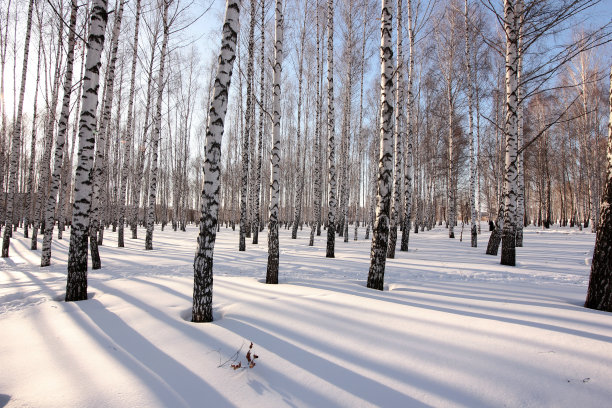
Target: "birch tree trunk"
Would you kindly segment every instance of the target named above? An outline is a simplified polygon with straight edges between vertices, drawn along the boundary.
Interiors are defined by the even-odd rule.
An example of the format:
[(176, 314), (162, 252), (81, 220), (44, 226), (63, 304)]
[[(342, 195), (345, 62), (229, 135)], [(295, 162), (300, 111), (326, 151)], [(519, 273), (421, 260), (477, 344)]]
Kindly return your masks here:
[(250, 19), (248, 46), (247, 77), (246, 79), (247, 85), (247, 92), (246, 109), (244, 117), (245, 124), (244, 129), (242, 149), (242, 170), (241, 189), (240, 212), (239, 250), (240, 251), (246, 251), (246, 237), (248, 226), (247, 204), (249, 167), (249, 156), (251, 133), (254, 132), (251, 121), (252, 117), (252, 104), (253, 94), (252, 85), (253, 81), (254, 49), (254, 35), (256, 11), (255, 0), (251, 0)]
[(70, 103), (72, 83), (75, 39), (76, 26), (78, 6), (75, 0), (71, 0), (71, 10), (69, 32), (66, 66), (66, 73), (64, 82), (62, 110), (61, 111), (58, 126), (58, 131), (54, 156), (54, 165), (49, 194), (46, 204), (45, 211), (45, 223), (41, 259), (41, 267), (49, 266), (51, 259), (51, 245), (53, 230), (55, 222), (55, 213), (57, 202), (57, 197), (60, 186), (60, 180), (63, 167), (65, 144), (68, 123), (70, 111)]
[(160, 66), (158, 74), (156, 113), (151, 144), (151, 164), (149, 184), (149, 196), (145, 243), (145, 250), (152, 250), (153, 246), (152, 242), (155, 219), (155, 208), (157, 188), (158, 168), (158, 147), (161, 136), (161, 118), (163, 91), (165, 82), (164, 78), (165, 62), (166, 57), (169, 33), (168, 16), (169, 5), (174, 0), (163, 0), (163, 15), (162, 19), (163, 29), (163, 33), (162, 46), (160, 56)]
[(6, 217), (1, 256), (5, 258), (9, 256), (11, 230), (13, 225), (13, 219), (14, 201), (17, 190), (17, 179), (19, 152), (21, 145), (22, 119), (23, 105), (26, 83), (30, 38), (32, 22), (32, 14), (34, 6), (34, 0), (30, 0), (28, 8), (28, 15), (26, 25), (25, 41), (21, 80), (16, 120), (13, 129), (13, 137), (11, 151), (9, 174), (9, 186), (6, 204)]
[(407, 0), (407, 27), (409, 43), (409, 55), (408, 74), (406, 90), (407, 95), (406, 114), (406, 148), (404, 178), (405, 202), (404, 213), (400, 251), (408, 251), (412, 209), (413, 195), (413, 176), (414, 172), (413, 159), (413, 134), (414, 110), (413, 106), (414, 102), (413, 91), (414, 53), (414, 33), (412, 9), (412, 0)]
[(261, 186), (261, 176), (263, 156), (263, 142), (264, 120), (264, 105), (265, 64), (265, 2), (261, 1), (261, 15), (260, 26), (261, 30), (260, 34), (261, 38), (260, 51), (260, 95), (259, 118), (258, 141), (257, 164), (255, 178), (255, 190), (254, 194), (255, 198), (254, 211), (254, 226), (252, 244), (258, 244), (258, 238), (260, 230), (261, 219), (260, 208)]
[(220, 183), (219, 184), (221, 147), (230, 84), (235, 56), (239, 26), (240, 0), (227, 0), (218, 70), (214, 85), (212, 102), (209, 111), (206, 135), (206, 150), (203, 170), (204, 176), (204, 184), (201, 201), (202, 205), (198, 241), (198, 246), (194, 262), (194, 283), (192, 317), (192, 322), (212, 322), (213, 254), (218, 222)]
[[(98, 245), (102, 243), (98, 241), (98, 232), (100, 229), (100, 225), (102, 200), (106, 198), (106, 185), (105, 181), (107, 173), (109, 147), (110, 136), (108, 131), (112, 106), (115, 72), (117, 58), (118, 46), (122, 17), (124, 1), (119, 0), (119, 9), (115, 17), (111, 38), (110, 50), (111, 54), (107, 69), (105, 81), (105, 93), (101, 112), (102, 116), (99, 127), (97, 131), (98, 135), (96, 156), (94, 164), (93, 179), (93, 185), (90, 214), (90, 241), (89, 241), (91, 253), (92, 269), (96, 270), (101, 268), (101, 262), (99, 254)], [(102, 230), (105, 225), (101, 225)]]
[(600, 216), (591, 266), (590, 280), (585, 303), (585, 307), (609, 312), (612, 312), (612, 68), (611, 66), (610, 77), (609, 112), (606, 179), (600, 207)]
[(272, 111), (273, 127), (273, 132), (271, 158), (271, 174), (270, 189), (268, 251), (268, 255), (266, 279), (266, 284), (278, 284), (279, 256), (279, 226), (280, 174), (280, 147), (281, 91), (281, 80), (283, 56), (283, 9), (282, 0), (276, 0), (275, 19), (275, 35), (274, 58)]
[(471, 41), (468, 2), (468, 0), (465, 0), (465, 57), (467, 76), (468, 116), (468, 131), (470, 155), (470, 205), (471, 223), (470, 221), (471, 241), (471, 247), (477, 247), (477, 229), (476, 220), (477, 216), (476, 211), (476, 168), (474, 142), (473, 119), (473, 87), (470, 42)]
[[(364, 5), (362, 41), (360, 65), (360, 91), (359, 114), (359, 126), (357, 135), (358, 139), (358, 162), (357, 201), (357, 209), (359, 209), (360, 204), (362, 177), (362, 170), (361, 159), (363, 152), (364, 141), (363, 128), (363, 97), (364, 85), (365, 63), (366, 31), (367, 19), (367, 9)], [(354, 241), (358, 240), (359, 215), (357, 211), (356, 216), (354, 230)], [(364, 205), (366, 195), (364, 189)]]
[(334, 12), (333, 0), (328, 0), (328, 22), (327, 26), (328, 34), (328, 53), (327, 57), (328, 61), (327, 71), (328, 75), (328, 87), (327, 91), (328, 95), (327, 109), (328, 155), (328, 223), (326, 253), (326, 257), (335, 258), (335, 222), (337, 202), (336, 195), (337, 184), (336, 179), (335, 154), (335, 134), (334, 101), (333, 76), (333, 40), (334, 34), (333, 30)]
[(25, 210), (24, 231), (24, 239), (29, 237), (28, 231), (29, 225), (32, 221), (32, 203), (35, 203), (35, 190), (34, 167), (36, 156), (37, 125), (38, 113), (37, 108), (39, 84), (40, 82), (40, 68), (42, 57), (41, 53), (43, 36), (40, 34), (38, 49), (38, 56), (36, 80), (33, 109), (31, 140), (30, 153), (30, 159), (27, 182), (28, 190), (26, 197)]
[(389, 221), (392, 180), (391, 173), (393, 168), (392, 164), (393, 148), (393, 101), (392, 97), (393, 87), (393, 75), (392, 22), (391, 5), (389, 0), (382, 0), (381, 29), (381, 44), (380, 48), (381, 62), (381, 99), (380, 122), (380, 151), (377, 183), (378, 187), (376, 211), (376, 219), (373, 231), (371, 250), (371, 263), (366, 287), (383, 291), (384, 283), (384, 277), (389, 231)]
[(311, 228), (309, 246), (314, 246), (314, 238), (316, 231), (320, 236), (321, 210), (322, 194), (321, 187), (322, 162), (321, 157), (321, 133), (320, 129), (321, 119), (321, 71), (322, 59), (320, 55), (320, 41), (319, 4), (317, 0), (316, 9), (316, 63), (317, 67), (316, 78), (315, 124), (314, 169), (313, 175), (314, 179), (314, 200), (313, 207), (314, 219)]
[(87, 299), (87, 245), (89, 225), (89, 213), (91, 201), (92, 184), (89, 176), (93, 159), (95, 140), (96, 118), (96, 111), (98, 102), (99, 76), (105, 31), (107, 22), (107, 0), (93, 0), (90, 21), (88, 41), (87, 46), (86, 69), (83, 80), (84, 93), (82, 99), (82, 107), (79, 124), (79, 138), (78, 161), (75, 176), (74, 201), (68, 261), (68, 271), (65, 301), (75, 301)]
[(141, 0), (136, 0), (136, 13), (134, 25), (134, 34), (130, 86), (128, 105), (127, 120), (124, 137), (125, 145), (123, 164), (123, 170), (121, 176), (121, 183), (119, 201), (119, 216), (118, 243), (118, 247), (124, 247), (124, 231), (126, 204), (126, 196), (128, 180), (128, 175), (130, 171), (130, 161), (132, 153), (133, 136), (135, 127), (134, 124), (134, 106), (135, 84), (136, 70), (138, 59), (138, 49), (139, 29), (141, 9)]
[(502, 245), (501, 264), (515, 267), (516, 259), (516, 218), (517, 196), (517, 181), (518, 177), (517, 166), (518, 140), (518, 61), (519, 57), (518, 50), (518, 19), (521, 13), (517, 8), (518, 0), (504, 0), (504, 27), (506, 38), (505, 82), (506, 90), (505, 149), (504, 178), (504, 222), (502, 234)]
[(394, 258), (397, 239), (397, 228), (400, 204), (400, 194), (402, 182), (401, 171), (402, 173), (402, 165), (404, 136), (403, 99), (402, 75), (403, 69), (402, 40), (402, 0), (397, 0), (396, 12), (397, 28), (396, 62), (395, 105), (394, 140), (395, 145), (393, 183), (393, 190), (390, 219), (390, 230), (387, 255), (388, 258)]
[[(303, 63), (306, 32), (307, 6), (305, 3), (304, 8), (304, 17), (300, 35), (300, 47), (298, 59), (298, 91), (297, 114), (297, 130), (296, 134), (297, 138), (296, 143), (297, 155), (296, 162), (299, 167), (302, 163), (301, 141), (301, 120), (303, 79)], [(302, 202), (304, 186), (304, 181), (305, 175), (303, 171), (298, 171), (297, 178), (297, 187), (295, 191), (295, 207), (291, 238), (296, 240), (298, 226), (301, 220), (302, 208)], [(305, 157), (305, 148), (303, 153)]]

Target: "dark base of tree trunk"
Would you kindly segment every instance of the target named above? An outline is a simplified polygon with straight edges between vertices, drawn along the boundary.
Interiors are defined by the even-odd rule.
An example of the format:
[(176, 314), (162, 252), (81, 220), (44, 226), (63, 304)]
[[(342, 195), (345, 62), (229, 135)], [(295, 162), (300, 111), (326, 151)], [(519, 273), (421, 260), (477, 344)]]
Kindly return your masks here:
[(5, 228), (3, 236), (2, 250), (1, 257), (4, 258), (9, 257), (10, 237), (10, 235), (11, 227), (9, 226)]
[(68, 262), (68, 270), (66, 292), (65, 301), (78, 301), (87, 299), (87, 271), (88, 235), (86, 231), (72, 231), (71, 233), (69, 257)]
[(396, 246), (397, 240), (397, 225), (390, 227), (389, 236), (387, 254), (387, 258), (392, 259), (394, 259), (395, 255)]
[(153, 234), (152, 230), (147, 229), (146, 233), (145, 242), (145, 250), (153, 250), (152, 240), (152, 236)]
[(269, 243), (268, 250), (268, 257), (266, 279), (266, 284), (278, 284), (279, 262), (279, 252), (278, 229), (278, 224), (275, 222), (270, 222), (269, 229), (269, 234), (268, 239)]
[(101, 269), (101, 263), (98, 246), (98, 242), (97, 242), (95, 230), (91, 233), (89, 241), (91, 254), (92, 268), (94, 270)]
[(405, 221), (404, 223), (404, 227), (402, 230), (401, 242), (400, 247), (400, 251), (405, 252), (407, 252), (409, 247), (409, 236), (411, 227), (410, 226), (410, 221)]
[(516, 232), (513, 228), (508, 228), (503, 230), (502, 235), (502, 243), (501, 264), (509, 266), (516, 266)]
[(122, 222), (119, 226), (118, 235), (118, 247), (124, 247), (124, 227)]
[(471, 247), (477, 247), (477, 230), (476, 225), (473, 225), (471, 228)]
[[(195, 323), (213, 322), (212, 303), (213, 277), (212, 269), (213, 263), (212, 256), (207, 256), (203, 253), (198, 253), (195, 258), (194, 265), (194, 289), (193, 296), (192, 317), (191, 321)], [(199, 252), (205, 252), (200, 249)]]
[(449, 231), (449, 237), (450, 239), (454, 239), (455, 237), (454, 231)]
[(27, 222), (24, 228), (24, 238), (29, 238), (29, 230)]
[(246, 236), (245, 225), (244, 227), (241, 223), (239, 235), (239, 251), (245, 251), (246, 249)]
[(316, 228), (314, 224), (313, 224), (311, 228), (310, 236), (309, 238), (309, 242), (308, 246), (314, 246), (314, 238), (316, 230)]
[(489, 238), (489, 239), (486, 252), (487, 255), (497, 256), (499, 247), (501, 242), (501, 232), (499, 228), (495, 228), (491, 234)]
[(516, 242), (516, 247), (523, 247), (523, 228), (519, 227), (516, 232), (516, 239), (515, 244)]
[(97, 242), (99, 246), (101, 246), (103, 245), (104, 229), (104, 225), (101, 225), (99, 229), (98, 230), (98, 235)]
[(327, 232), (326, 256), (326, 257), (330, 258), (334, 258), (335, 256), (335, 227), (332, 222), (328, 227)]

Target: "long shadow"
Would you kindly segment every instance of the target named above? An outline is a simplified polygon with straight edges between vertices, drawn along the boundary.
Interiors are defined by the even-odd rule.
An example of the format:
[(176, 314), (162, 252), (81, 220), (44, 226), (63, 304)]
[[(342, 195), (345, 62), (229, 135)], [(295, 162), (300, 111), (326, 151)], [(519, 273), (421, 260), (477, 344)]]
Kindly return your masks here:
[(523, 326), (527, 326), (576, 336), (605, 342), (612, 343), (612, 336), (608, 336), (560, 326), (507, 317), (490, 315), (485, 313), (458, 310), (446, 307), (429, 305), (417, 302), (401, 300), (389, 297), (380, 296), (373, 293), (367, 293), (346, 288), (328, 287), (313, 283), (307, 283), (294, 283), (293, 284), (334, 291), (341, 293), (378, 300), (381, 301), (430, 310), (445, 313), (501, 322)]
[[(195, 328), (191, 323), (186, 323), (178, 318), (174, 319), (164, 314), (157, 309), (150, 306), (136, 298), (124, 292), (102, 285), (106, 293), (113, 293), (127, 302), (145, 311), (162, 322), (178, 330), (183, 334), (197, 341), (202, 342), (203, 333)], [(298, 397), (304, 401), (311, 401), (313, 406), (329, 407), (335, 404), (328, 396), (310, 388), (306, 385), (299, 383), (290, 378), (282, 375), (282, 388), (274, 384), (269, 384), (279, 395), (283, 396), (288, 405), (293, 405), (289, 400), (288, 389), (283, 389), (286, 386), (291, 389), (291, 395)], [(227, 345), (220, 343), (212, 338), (208, 338), (207, 341), (208, 346), (218, 350), (227, 348)], [(251, 381), (250, 384), (255, 391), (260, 393), (263, 392), (263, 386), (257, 381)], [(173, 294), (183, 297), (187, 297), (173, 290)], [(153, 284), (161, 289), (167, 289), (163, 285)], [(212, 404), (209, 406), (225, 406), (228, 404)], [(222, 327), (218, 321), (211, 323)], [(270, 345), (270, 350), (275, 351), (273, 345)], [(273, 367), (269, 367), (271, 371), (275, 371)]]
[[(77, 306), (115, 343), (133, 358), (127, 361), (116, 356), (124, 365), (138, 376), (159, 399), (166, 406), (174, 406), (181, 405), (193, 407), (201, 406), (204, 400), (208, 406), (228, 406), (232, 404), (215, 389), (186, 367), (169, 356), (128, 325), (115, 314), (111, 312), (97, 300), (90, 300), (86, 302), (76, 302)], [(105, 340), (90, 330), (89, 334), (101, 344), (105, 344)]]
[[(398, 407), (403, 406), (416, 407), (428, 407), (430, 406), (394, 389), (364, 376), (349, 369), (318, 356), (269, 333), (265, 332), (257, 327), (231, 318), (225, 318), (218, 324), (242, 337), (250, 338), (258, 344), (266, 344), (272, 346), (271, 350), (280, 357), (298, 364), (301, 368), (322, 379), (376, 406), (391, 406)], [(467, 404), (473, 406), (474, 404)]]
[[(396, 288), (389, 292), (396, 292), (419, 293), (457, 299), (465, 299), (490, 302), (494, 303), (511, 304), (530, 306), (538, 308), (544, 308), (570, 310), (575, 312), (590, 313), (584, 308), (580, 309), (574, 306), (559, 304), (506, 299), (501, 299), (492, 297), (482, 296), (461, 295), (461, 294), (414, 288)], [(515, 310), (510, 311), (521, 315), (543, 318), (553, 318), (563, 320), (573, 324), (584, 324), (583, 320), (566, 317), (559, 317), (537, 312), (526, 312)], [(594, 322), (587, 323), (592, 326), (597, 326), (604, 329), (612, 329), (612, 325), (608, 325)], [(502, 313), (510, 312), (508, 310), (490, 306), (485, 309)], [(448, 304), (452, 304), (458, 306), (481, 307), (476, 305), (465, 305), (456, 302), (444, 301)]]
[(0, 394), (0, 408), (2, 408), (6, 406), (10, 401), (11, 397), (10, 395), (2, 394)]

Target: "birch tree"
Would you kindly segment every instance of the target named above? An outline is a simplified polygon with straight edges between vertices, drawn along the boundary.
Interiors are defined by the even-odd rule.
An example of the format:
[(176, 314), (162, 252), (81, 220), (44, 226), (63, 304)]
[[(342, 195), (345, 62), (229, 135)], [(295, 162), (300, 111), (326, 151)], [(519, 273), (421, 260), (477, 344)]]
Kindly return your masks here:
[(240, 213), (239, 251), (246, 251), (246, 236), (248, 227), (247, 212), (248, 174), (249, 176), (249, 144), (251, 135), (254, 131), (251, 121), (252, 117), (252, 104), (253, 94), (252, 85), (253, 81), (254, 51), (254, 33), (256, 17), (256, 5), (255, 0), (250, 0), (251, 5), (250, 12), (250, 18), (248, 48), (247, 73), (247, 91), (246, 109), (244, 117), (245, 124), (244, 129), (242, 149), (242, 169), (241, 190)]
[(156, 110), (154, 122), (154, 129), (152, 134), (151, 147), (151, 156), (152, 154), (149, 184), (149, 191), (148, 214), (146, 227), (145, 250), (153, 250), (153, 245), (152, 243), (155, 218), (155, 208), (157, 188), (158, 166), (158, 147), (161, 134), (161, 116), (163, 92), (165, 81), (164, 77), (165, 63), (167, 56), (168, 38), (170, 33), (169, 28), (168, 12), (169, 7), (173, 0), (162, 0), (163, 4), (162, 19), (163, 35), (160, 56), (160, 64), (158, 74)]
[(13, 137), (11, 151), (9, 174), (9, 186), (6, 204), (6, 217), (1, 256), (5, 258), (9, 256), (10, 239), (13, 222), (14, 201), (17, 190), (17, 179), (19, 152), (21, 145), (22, 121), (23, 104), (26, 84), (29, 50), (29, 46), (32, 22), (32, 16), (34, 5), (34, 0), (30, 0), (28, 8), (28, 13), (26, 25), (25, 41), (19, 97), (17, 108), (17, 115), (13, 130)]
[(271, 161), (270, 197), (269, 212), (268, 237), (268, 255), (266, 279), (266, 284), (278, 284), (279, 256), (279, 243), (278, 236), (279, 232), (280, 170), (280, 163), (281, 101), (281, 80), (283, 57), (283, 9), (282, 0), (276, 0), (275, 15), (275, 42), (274, 49), (273, 82), (272, 116), (273, 126)]
[(609, 111), (606, 181), (600, 207), (600, 216), (591, 266), (591, 271), (585, 307), (605, 311), (612, 312), (612, 68), (611, 66), (610, 77)]
[(133, 135), (135, 130), (134, 117), (134, 102), (135, 88), (136, 70), (138, 58), (138, 46), (141, 6), (141, 0), (136, 0), (136, 13), (134, 25), (134, 35), (132, 53), (132, 60), (130, 82), (130, 87), (128, 99), (128, 104), (127, 121), (124, 134), (125, 146), (123, 162), (123, 170), (121, 174), (121, 183), (119, 201), (119, 213), (118, 247), (124, 247), (124, 230), (126, 206), (126, 196), (128, 180), (128, 175), (130, 171), (130, 166), (132, 153)]
[(55, 213), (57, 202), (57, 197), (60, 186), (60, 180), (64, 158), (65, 143), (70, 110), (70, 104), (72, 83), (76, 26), (78, 6), (75, 0), (71, 0), (71, 6), (68, 45), (66, 64), (66, 71), (64, 83), (62, 109), (60, 115), (58, 126), (58, 131), (54, 156), (54, 165), (49, 195), (46, 203), (45, 214), (44, 232), (41, 259), (41, 267), (49, 266), (51, 259), (51, 243), (55, 219)]
[(91, 12), (87, 46), (86, 69), (83, 79), (83, 88), (82, 107), (79, 124), (79, 138), (78, 161), (75, 176), (74, 199), (69, 250), (67, 284), (65, 301), (87, 300), (87, 266), (89, 218), (92, 185), (89, 175), (93, 158), (95, 140), (96, 118), (96, 111), (98, 102), (99, 76), (107, 19), (107, 0), (93, 0)]
[(402, 79), (403, 71), (402, 36), (402, 0), (397, 0), (396, 10), (397, 30), (396, 52), (395, 89), (395, 105), (394, 128), (394, 159), (393, 188), (390, 217), (390, 230), (387, 257), (394, 258), (397, 238), (397, 228), (399, 215), (402, 180), (401, 176), (403, 159), (404, 128), (403, 102), (403, 83)]
[(390, 206), (392, 184), (393, 129), (393, 114), (394, 110), (392, 97), (393, 87), (393, 73), (392, 26), (391, 4), (389, 0), (382, 0), (381, 25), (381, 44), (380, 48), (381, 64), (380, 124), (380, 151), (378, 169), (376, 215), (371, 248), (371, 262), (366, 287), (383, 291), (384, 283), (384, 275), (388, 242)]
[(476, 204), (476, 168), (474, 143), (473, 120), (473, 101), (471, 52), (470, 43), (471, 39), (468, 0), (465, 0), (465, 60), (467, 76), (468, 116), (468, 131), (470, 155), (470, 163), (469, 167), (470, 173), (470, 185), (469, 190), (471, 222), (470, 220), (471, 242), (471, 247), (477, 247)]
[(334, 12), (333, 0), (328, 0), (328, 13), (327, 30), (328, 34), (327, 53), (327, 122), (328, 144), (328, 208), (326, 257), (335, 258), (335, 229), (337, 200), (336, 197), (337, 184), (336, 179), (335, 154), (335, 129), (334, 106), (333, 67), (333, 62)]
[(192, 322), (210, 322), (213, 318), (212, 312), (213, 254), (218, 222), (219, 200), (220, 187), (219, 183), (221, 146), (230, 84), (235, 56), (239, 26), (240, 0), (227, 0), (225, 14), (219, 63), (213, 91), (213, 99), (209, 110), (206, 134), (206, 152), (203, 170), (204, 176), (204, 186), (202, 190), (200, 228), (198, 239), (198, 246), (194, 262), (194, 283), (192, 317)]

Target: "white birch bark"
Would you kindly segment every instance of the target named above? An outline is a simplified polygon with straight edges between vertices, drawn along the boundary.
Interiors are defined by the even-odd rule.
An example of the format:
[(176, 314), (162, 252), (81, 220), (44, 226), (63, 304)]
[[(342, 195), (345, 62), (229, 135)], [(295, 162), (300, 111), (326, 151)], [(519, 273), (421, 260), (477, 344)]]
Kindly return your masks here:
[(476, 168), (474, 142), (473, 119), (473, 86), (470, 42), (472, 39), (470, 35), (470, 26), (469, 17), (468, 0), (465, 0), (465, 59), (467, 74), (467, 78), (468, 114), (468, 132), (470, 155), (470, 188), (469, 192), (470, 198), (470, 209), (471, 219), (470, 223), (471, 239), (471, 247), (477, 247), (476, 204), (475, 195), (476, 197)]
[(89, 226), (89, 214), (92, 188), (92, 184), (89, 176), (92, 165), (95, 141), (96, 117), (96, 111), (98, 102), (99, 76), (106, 24), (107, 24), (107, 0), (93, 0), (91, 14), (87, 47), (86, 68), (83, 80), (83, 88), (82, 107), (79, 124), (79, 138), (78, 161), (75, 176), (74, 199), (68, 262), (68, 271), (65, 301), (75, 301), (87, 299), (87, 249)]
[(101, 269), (101, 262), (98, 249), (98, 245), (102, 243), (98, 241), (98, 234), (99, 230), (104, 228), (103, 224), (100, 228), (100, 221), (102, 213), (102, 200), (106, 198), (106, 183), (109, 143), (110, 142), (109, 127), (112, 106), (116, 63), (117, 59), (118, 45), (119, 38), (122, 19), (123, 7), (125, 0), (119, 0), (119, 8), (116, 12), (111, 37), (110, 49), (111, 53), (107, 69), (105, 81), (105, 93), (101, 113), (102, 117), (97, 131), (98, 135), (96, 156), (94, 164), (93, 179), (93, 185), (90, 214), (90, 244), (92, 264), (92, 269)]
[(336, 193), (337, 188), (335, 158), (335, 128), (334, 105), (333, 70), (333, 64), (334, 12), (333, 0), (328, 0), (328, 16), (327, 29), (328, 33), (327, 56), (327, 80), (328, 84), (327, 93), (328, 94), (327, 109), (328, 157), (328, 222), (326, 253), (326, 257), (335, 258), (335, 228), (337, 204)]
[(414, 111), (413, 106), (414, 102), (413, 91), (414, 55), (414, 33), (412, 9), (412, 0), (407, 0), (407, 26), (409, 45), (409, 54), (408, 75), (406, 89), (407, 98), (406, 109), (406, 148), (404, 174), (404, 182), (405, 200), (404, 213), (400, 251), (408, 251), (409, 243), (409, 236), (411, 228), (411, 220), (413, 196), (413, 147)]
[(163, 0), (163, 15), (162, 19), (163, 29), (163, 33), (162, 46), (160, 56), (160, 66), (158, 74), (156, 113), (151, 143), (151, 164), (149, 184), (149, 190), (148, 213), (146, 229), (145, 246), (145, 250), (152, 250), (153, 246), (152, 242), (155, 219), (155, 206), (157, 189), (158, 167), (158, 147), (161, 136), (161, 116), (163, 92), (165, 82), (164, 78), (165, 68), (165, 62), (167, 51), (169, 33), (168, 18), (168, 13), (169, 5), (172, 0)]
[(60, 180), (63, 168), (65, 144), (68, 123), (70, 111), (70, 104), (72, 83), (75, 41), (76, 26), (78, 6), (75, 0), (71, 0), (71, 9), (66, 67), (66, 71), (64, 83), (62, 108), (59, 119), (54, 156), (54, 165), (49, 194), (47, 200), (45, 210), (45, 223), (41, 257), (41, 267), (49, 266), (51, 262), (51, 245), (53, 230), (55, 222), (55, 213), (57, 202), (57, 197), (60, 186)]
[(608, 141), (607, 146), (606, 176), (600, 208), (600, 215), (593, 254), (589, 284), (585, 303), (585, 307), (605, 311), (612, 312), (612, 68), (611, 66), (610, 77), (609, 106)]
[(254, 223), (252, 244), (257, 244), (260, 230), (261, 218), (260, 210), (261, 196), (261, 178), (263, 155), (264, 114), (263, 103), (264, 105), (265, 64), (265, 4), (262, 0), (261, 4), (260, 37), (261, 37), (260, 52), (260, 95), (259, 118), (257, 163), (256, 167), (254, 195), (255, 196), (254, 211)]
[[(302, 165), (301, 129), (301, 116), (303, 93), (303, 67), (305, 40), (306, 36), (307, 6), (305, 3), (304, 8), (304, 16), (300, 36), (300, 47), (298, 59), (298, 91), (297, 114), (297, 122), (296, 143), (297, 155), (296, 162), (298, 166)], [(292, 228), (291, 238), (296, 240), (298, 227), (301, 220), (302, 210), (302, 203), (304, 187), (304, 182), (305, 176), (303, 171), (298, 171), (297, 178), (297, 184), (295, 192), (295, 204), (294, 218)], [(305, 157), (305, 148), (303, 154)]]
[(280, 159), (281, 103), (281, 81), (283, 57), (283, 6), (281, 0), (276, 0), (275, 15), (275, 41), (274, 50), (273, 83), (272, 116), (273, 124), (272, 149), (270, 158), (271, 166), (270, 192), (268, 236), (268, 255), (266, 279), (266, 284), (278, 284), (279, 256), (279, 239), (278, 241), (279, 227), (280, 175)]
[(519, 57), (518, 50), (518, 20), (520, 13), (516, 6), (518, 2), (514, 0), (504, 0), (504, 27), (506, 39), (505, 66), (506, 106), (505, 131), (505, 149), (503, 193), (504, 197), (504, 222), (502, 234), (502, 243), (501, 264), (505, 265), (514, 266), (516, 262), (516, 220), (518, 171), (517, 166), (518, 140), (518, 61)]
[(123, 170), (121, 176), (121, 183), (119, 199), (118, 236), (118, 247), (124, 247), (124, 230), (126, 206), (126, 196), (128, 180), (128, 176), (130, 168), (132, 152), (133, 136), (135, 127), (134, 122), (134, 102), (135, 88), (136, 70), (138, 59), (138, 47), (139, 31), (141, 8), (141, 0), (136, 0), (136, 13), (134, 25), (134, 37), (132, 51), (132, 58), (130, 86), (128, 101), (127, 121), (124, 136), (125, 146), (123, 162)]
[(395, 84), (395, 106), (394, 129), (394, 145), (395, 150), (394, 155), (393, 188), (391, 207), (390, 220), (390, 230), (387, 254), (387, 258), (394, 258), (397, 239), (397, 227), (399, 214), (402, 179), (403, 147), (405, 136), (404, 130), (403, 99), (403, 83), (402, 78), (403, 72), (402, 33), (402, 0), (397, 0), (397, 4), (396, 9), (397, 13), (396, 68), (395, 73), (396, 77)]
[(322, 163), (321, 156), (321, 125), (321, 75), (322, 71), (321, 67), (322, 63), (322, 59), (320, 53), (320, 32), (319, 13), (320, 13), (318, 0), (316, 6), (316, 63), (317, 67), (316, 78), (315, 124), (314, 156), (314, 201), (313, 205), (314, 219), (311, 228), (309, 246), (313, 246), (315, 233), (318, 231), (318, 235), (320, 235), (321, 214), (322, 193), (321, 188)]
[(210, 322), (213, 318), (212, 312), (213, 254), (218, 222), (220, 183), (219, 184), (221, 147), (229, 89), (234, 61), (239, 27), (240, 0), (227, 0), (218, 70), (214, 85), (212, 102), (209, 111), (206, 135), (206, 150), (203, 170), (204, 174), (204, 186), (202, 191), (200, 229), (198, 240), (198, 246), (194, 262), (194, 283), (192, 317), (192, 322)]
[(13, 219), (14, 201), (17, 190), (17, 179), (19, 152), (21, 145), (22, 120), (23, 104), (26, 84), (29, 50), (29, 46), (32, 22), (32, 16), (34, 5), (34, 0), (30, 0), (28, 8), (28, 15), (26, 25), (24, 52), (19, 96), (17, 108), (17, 114), (13, 129), (13, 137), (11, 149), (8, 192), (6, 203), (6, 218), (2, 246), (1, 256), (5, 258), (9, 256), (11, 230), (13, 225)]
[(256, 11), (255, 0), (251, 0), (250, 17), (248, 48), (247, 73), (247, 92), (246, 109), (244, 117), (244, 130), (242, 148), (242, 166), (241, 189), (240, 212), (239, 250), (240, 251), (246, 251), (246, 238), (248, 226), (247, 204), (247, 199), (249, 184), (249, 155), (251, 134), (254, 130), (251, 122), (252, 118), (252, 106), (253, 92), (252, 88), (253, 78), (254, 54), (254, 35)]
[(33, 215), (33, 209), (32, 204), (36, 202), (34, 193), (35, 189), (34, 168), (36, 156), (38, 108), (37, 104), (40, 79), (40, 68), (42, 57), (41, 53), (43, 36), (41, 34), (39, 37), (37, 71), (33, 108), (32, 129), (31, 135), (30, 158), (28, 173), (27, 184), (28, 188), (25, 211), (24, 230), (24, 239), (29, 237), (28, 231), (29, 225), (32, 221)]
[(392, 178), (391, 174), (393, 167), (392, 159), (393, 153), (393, 74), (392, 25), (392, 8), (389, 0), (382, 0), (381, 27), (381, 44), (380, 48), (381, 64), (381, 94), (380, 127), (380, 149), (377, 184), (378, 188), (376, 211), (376, 219), (373, 231), (371, 250), (371, 262), (366, 287), (378, 290), (383, 290), (384, 284), (384, 277), (388, 240), (390, 207), (392, 183)]

